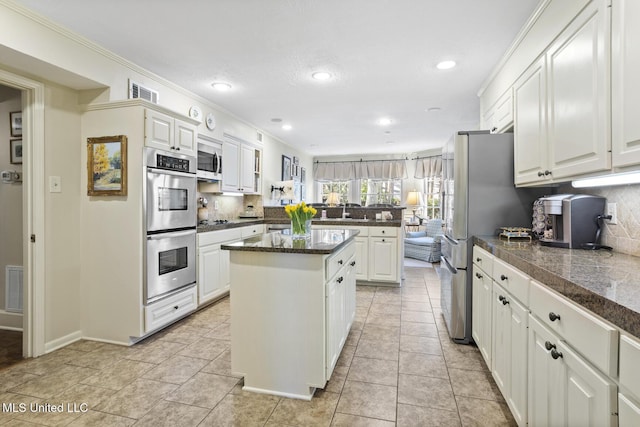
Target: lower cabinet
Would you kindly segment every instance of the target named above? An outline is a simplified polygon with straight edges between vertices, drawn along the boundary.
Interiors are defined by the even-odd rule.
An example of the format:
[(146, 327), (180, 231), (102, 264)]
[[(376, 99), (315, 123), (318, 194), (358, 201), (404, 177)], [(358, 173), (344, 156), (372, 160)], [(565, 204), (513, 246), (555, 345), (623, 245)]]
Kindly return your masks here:
[(472, 288), (472, 336), (487, 366), (491, 367), (492, 353), (492, 278), (484, 271), (474, 264), (473, 271)]
[(180, 318), (196, 310), (198, 302), (197, 292), (195, 285), (144, 307), (145, 328), (144, 329), (145, 334), (151, 332), (179, 319)]
[(397, 281), (398, 271), (398, 249), (397, 238), (393, 237), (369, 237), (369, 280), (376, 281)]
[(611, 426), (617, 424), (617, 385), (593, 367), (555, 334), (550, 331), (536, 316), (530, 315), (529, 322), (530, 332), (529, 349), (529, 426), (545, 425), (554, 426)]
[(527, 369), (528, 321), (529, 311), (508, 292), (494, 281), (492, 290), (493, 324), (492, 332), (493, 342), (491, 372), (506, 401), (519, 427), (527, 424)]

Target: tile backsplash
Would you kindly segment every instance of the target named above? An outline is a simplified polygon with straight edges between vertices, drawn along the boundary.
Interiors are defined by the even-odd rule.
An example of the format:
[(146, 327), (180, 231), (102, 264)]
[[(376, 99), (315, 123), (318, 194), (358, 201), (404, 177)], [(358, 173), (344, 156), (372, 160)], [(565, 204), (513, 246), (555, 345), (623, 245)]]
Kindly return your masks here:
[(616, 203), (618, 221), (617, 225), (604, 224), (602, 243), (612, 247), (614, 251), (640, 257), (640, 184), (633, 185), (595, 188), (576, 189), (570, 186), (565, 186), (561, 187), (559, 193), (576, 193), (589, 194), (601, 196), (606, 198), (608, 203)]
[[(258, 217), (263, 217), (263, 208), (262, 197), (258, 195), (231, 196), (211, 193), (202, 193), (198, 192), (197, 197), (203, 197), (207, 199), (208, 203), (207, 207), (209, 220), (231, 220), (236, 219), (241, 215), (248, 205), (252, 205)], [(217, 210), (216, 208), (217, 201)]]

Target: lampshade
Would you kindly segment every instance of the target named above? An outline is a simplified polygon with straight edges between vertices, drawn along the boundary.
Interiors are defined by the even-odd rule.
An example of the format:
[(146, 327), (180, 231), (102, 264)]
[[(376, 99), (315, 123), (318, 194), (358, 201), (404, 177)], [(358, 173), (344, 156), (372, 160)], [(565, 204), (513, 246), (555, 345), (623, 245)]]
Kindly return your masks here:
[(406, 204), (409, 206), (421, 206), (423, 203), (422, 195), (420, 192), (413, 190), (415, 191), (410, 191), (407, 196)]
[(335, 192), (332, 192), (328, 194), (327, 199), (326, 201), (328, 205), (332, 206), (336, 206), (340, 201), (340, 194)]

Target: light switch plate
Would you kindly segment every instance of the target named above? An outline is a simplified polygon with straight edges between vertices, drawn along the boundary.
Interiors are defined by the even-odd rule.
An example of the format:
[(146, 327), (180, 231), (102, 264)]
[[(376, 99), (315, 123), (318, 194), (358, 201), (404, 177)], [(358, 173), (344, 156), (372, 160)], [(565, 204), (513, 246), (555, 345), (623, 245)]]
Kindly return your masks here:
[(49, 176), (49, 191), (52, 193), (60, 193), (61, 191), (61, 177), (59, 176)]
[(617, 224), (617, 204), (615, 203), (607, 203), (607, 215), (611, 215), (611, 219), (610, 220), (606, 220), (608, 224), (612, 224), (613, 225)]

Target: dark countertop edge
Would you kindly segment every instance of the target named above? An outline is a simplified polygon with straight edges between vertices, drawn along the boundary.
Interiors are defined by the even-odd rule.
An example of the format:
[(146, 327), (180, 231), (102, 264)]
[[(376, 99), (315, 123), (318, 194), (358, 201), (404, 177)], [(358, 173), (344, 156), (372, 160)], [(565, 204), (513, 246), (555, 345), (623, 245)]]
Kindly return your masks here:
[(640, 313), (594, 292), (582, 285), (562, 277), (536, 264), (530, 262), (509, 251), (504, 250), (479, 236), (474, 236), (474, 243), (526, 274), (533, 279), (560, 294), (573, 302), (595, 314), (635, 337), (640, 338)]
[[(312, 225), (338, 225), (347, 227), (351, 225), (356, 226), (372, 226), (381, 227), (385, 226), (394, 227), (401, 227), (402, 223), (402, 220), (387, 220), (385, 221), (372, 219), (354, 219), (344, 220), (337, 218), (332, 218), (324, 220), (314, 218), (312, 221)], [(260, 219), (250, 220), (243, 219), (236, 222), (230, 222), (225, 224), (205, 225), (197, 225), (197, 233), (205, 232), (216, 231), (254, 225), (265, 224), (286, 224), (290, 223), (290, 219), (282, 218), (265, 219), (261, 218)]]
[[(237, 246), (233, 243), (229, 245), (221, 245), (221, 249), (225, 250), (251, 252), (274, 253), (292, 253), (297, 254), (320, 255), (327, 255), (335, 252), (354, 239), (359, 234), (359, 230), (352, 230), (355, 232), (349, 238), (330, 248), (315, 249), (311, 248), (285, 248), (281, 247), (273, 248), (269, 248), (257, 246)], [(256, 237), (251, 237), (248, 239), (252, 239)], [(336, 231), (342, 231), (341, 229)]]

